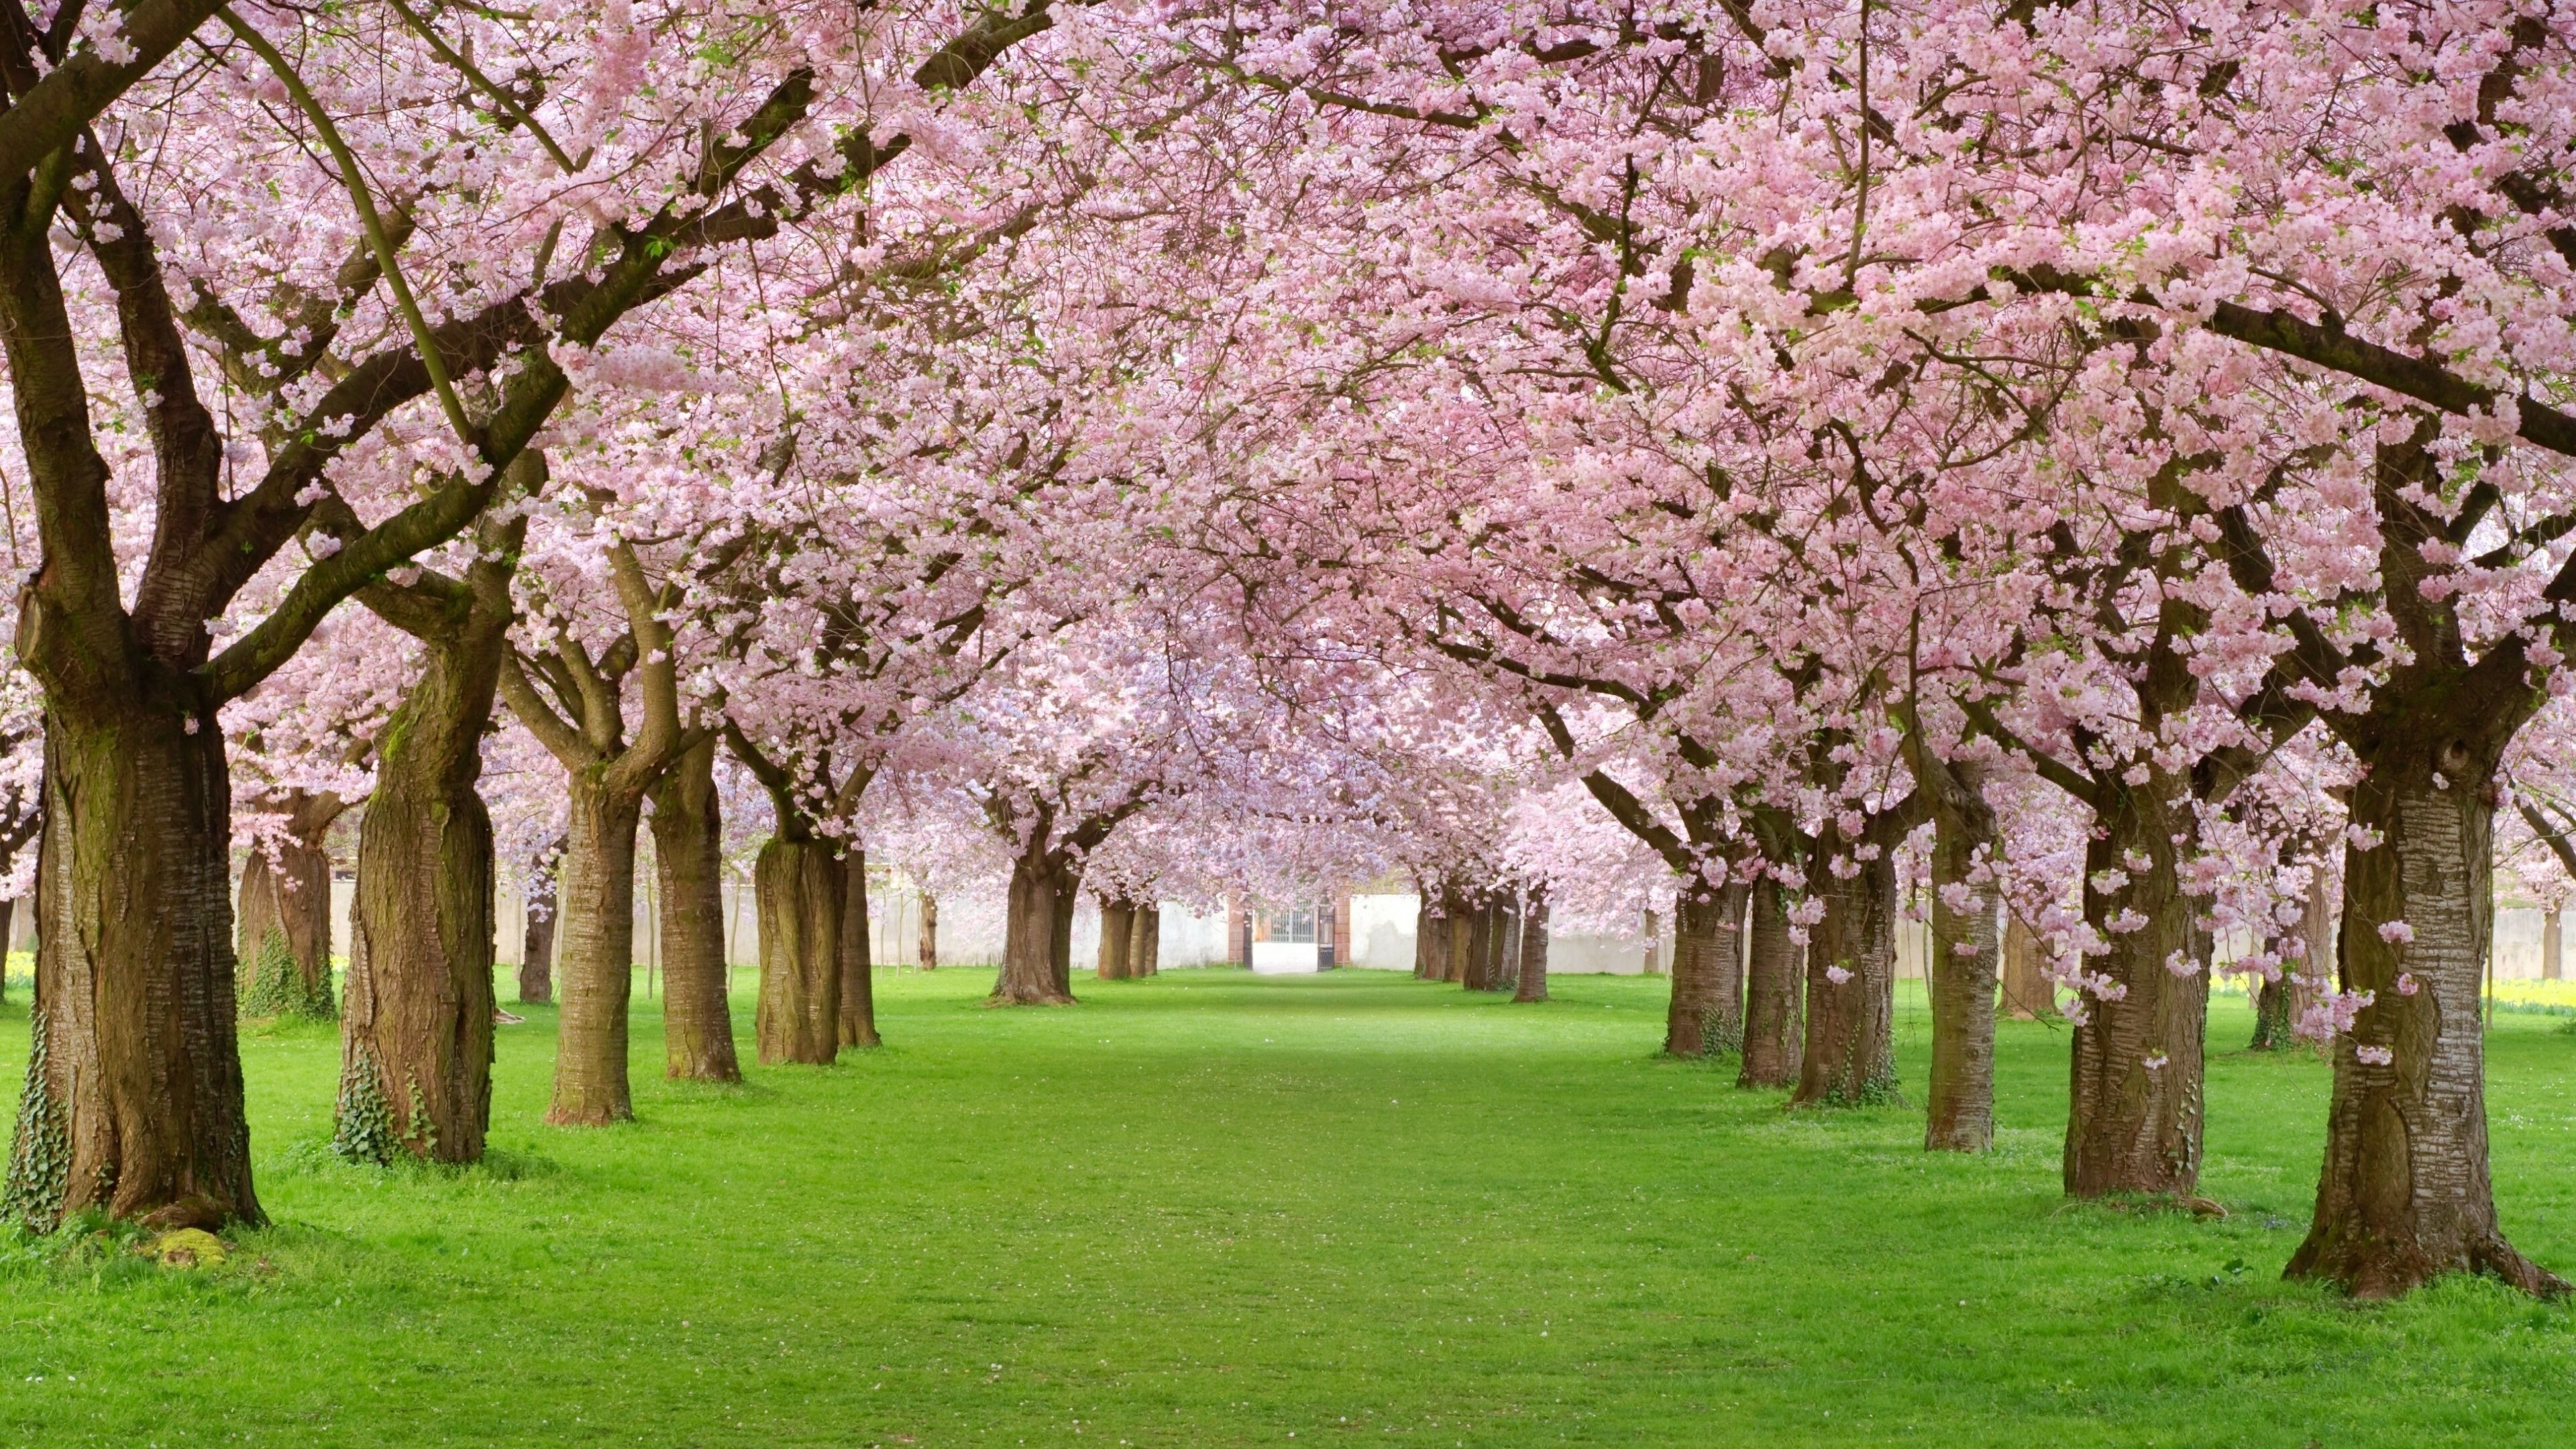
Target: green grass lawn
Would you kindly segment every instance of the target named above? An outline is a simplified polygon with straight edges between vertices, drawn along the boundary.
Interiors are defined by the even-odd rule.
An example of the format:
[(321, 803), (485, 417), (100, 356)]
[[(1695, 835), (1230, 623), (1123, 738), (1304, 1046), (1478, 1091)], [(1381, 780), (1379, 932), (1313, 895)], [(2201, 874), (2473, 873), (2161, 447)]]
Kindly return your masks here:
[[(2225, 1221), (2063, 1202), (2055, 1189), (2067, 1036), (2050, 1024), (2003, 1028), (1999, 1149), (1984, 1158), (1926, 1157), (1916, 1110), (1784, 1115), (1777, 1094), (1735, 1091), (1732, 1069), (1657, 1060), (1663, 982), (1560, 977), (1555, 1003), (1532, 1009), (1375, 973), (1264, 981), (1226, 970), (1083, 987), (1078, 1009), (985, 1010), (989, 972), (880, 975), (887, 1048), (833, 1069), (757, 1069), (739, 1090), (664, 1084), (657, 1012), (637, 1003), (638, 1124), (599, 1132), (543, 1128), (553, 1014), (501, 1030), (491, 1166), (462, 1174), (353, 1170), (322, 1152), (338, 1055), (330, 1028), (294, 1026), (245, 1037), (260, 1193), (273, 1218), (224, 1269), (179, 1271), (133, 1259), (0, 1265), (0, 1441), (11, 1444), (1150, 1445), (2387, 1445), (2576, 1443), (2576, 1317), (2476, 1281), (2451, 1282), (2394, 1306), (2359, 1307), (2276, 1276), (2304, 1227), (2320, 1144), (2325, 1067), (2245, 1056), (2242, 1003), (2217, 1009), (2206, 1188), (2232, 1210)], [(2490, 1056), (2496, 1178), (2508, 1233), (2541, 1262), (2576, 1273), (2576, 1041), (2549, 1019), (2505, 1017)], [(13, 1102), (27, 1045), (22, 993), (0, 1024), (0, 1090)], [(1926, 1032), (1919, 1006), (1903, 1015), (1903, 1080), (1919, 1097)]]

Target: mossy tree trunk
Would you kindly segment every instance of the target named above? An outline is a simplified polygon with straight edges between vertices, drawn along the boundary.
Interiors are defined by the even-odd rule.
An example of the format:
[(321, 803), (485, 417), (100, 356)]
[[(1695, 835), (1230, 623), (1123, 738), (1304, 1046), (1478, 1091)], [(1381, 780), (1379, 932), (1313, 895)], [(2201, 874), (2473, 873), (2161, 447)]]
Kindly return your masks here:
[(1665, 1051), (1674, 1056), (1697, 1057), (1741, 1049), (1743, 1031), (1740, 914), (1746, 894), (1740, 885), (1711, 886), (1699, 880), (1685, 880), (1677, 894), (1674, 915), (1674, 941)]
[[(1791, 1104), (1831, 1106), (1886, 1101), (1897, 1092), (1892, 1040), (1896, 892), (1893, 853), (1905, 830), (1898, 811), (1884, 810), (1869, 814), (1859, 841), (1818, 841), (1808, 870), (1808, 891), (1824, 903), (1823, 917), (1811, 931), (1807, 952), (1806, 1027), (1800, 1080)], [(1872, 846), (1871, 859), (1858, 858)]]
[(211, 705), (155, 698), (116, 718), (87, 718), (49, 710), (46, 735), (46, 812), (37, 865), (38, 945), (30, 1031), (35, 1039), (0, 1206), (0, 1218), (44, 1228), (91, 1206), (160, 1227), (207, 1226), (263, 1219), (252, 1185), (236, 1037), (229, 862), (229, 791), (221, 739)]
[[(477, 788), (504, 643), (512, 618), (508, 584), (525, 525), (516, 522), (485, 533), (481, 557), (460, 582), (428, 576), (408, 590), (369, 590), (368, 606), (424, 643), (423, 673), (378, 734), (377, 782), (362, 816), (343, 1019), (343, 1070), (334, 1144), (346, 1156), (383, 1162), (399, 1151), (459, 1164), (482, 1160), (489, 1123), (494, 1039), (495, 856), (492, 823)], [(513, 485), (530, 491), (542, 481), (542, 460), (531, 452), (512, 470)]]
[(249, 852), (239, 888), (236, 949), (241, 970), (239, 1009), (249, 1017), (289, 1015), (325, 1020), (335, 1017), (332, 958), (331, 866), (326, 836), (346, 807), (336, 794), (291, 790), (267, 801), (281, 818), (281, 829)]
[(1751, 886), (1744, 1049), (1738, 1085), (1742, 1087), (1794, 1087), (1799, 1082), (1803, 1057), (1803, 949), (1792, 936), (1783, 889), (1766, 873)]
[(709, 733), (682, 751), (650, 791), (660, 905), (659, 922), (664, 1003), (667, 1078), (730, 1083), (741, 1080), (727, 997), (722, 888), (722, 824), (714, 777), (715, 738)]

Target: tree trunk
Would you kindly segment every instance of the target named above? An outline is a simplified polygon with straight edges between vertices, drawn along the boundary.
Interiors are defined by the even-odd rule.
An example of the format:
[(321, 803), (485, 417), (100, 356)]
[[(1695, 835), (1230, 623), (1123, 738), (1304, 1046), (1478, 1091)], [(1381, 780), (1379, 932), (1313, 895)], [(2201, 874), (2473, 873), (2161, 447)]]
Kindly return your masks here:
[(1452, 979), (1469, 992), (1489, 989), (1491, 914), (1485, 904), (1468, 901), (1463, 892), (1454, 901), (1453, 924), (1450, 931)]
[(1833, 870), (1839, 858), (1827, 843), (1819, 842), (1809, 869), (1809, 890), (1824, 902), (1825, 912), (1809, 938), (1806, 984), (1807, 1021), (1801, 1075), (1791, 1105), (1850, 1105), (1890, 1100), (1897, 1094), (1892, 1047), (1895, 887), (1893, 852), (1903, 832), (1893, 811), (1871, 815), (1863, 843), (1878, 847), (1875, 860), (1844, 859), (1848, 878)]
[(9, 935), (16, 902), (12, 899), (0, 899), (0, 1004), (5, 1004), (7, 999), (7, 962)]
[(2196, 1188), (2203, 1131), (2203, 1046), (2208, 988), (2209, 939), (2197, 926), (2198, 904), (2180, 891), (2175, 864), (2195, 832), (2179, 782), (2160, 770), (2144, 787), (2118, 784), (2086, 853), (2085, 912), (2109, 951), (2087, 964), (2113, 984), (2109, 1000), (2087, 993), (2085, 1018), (2075, 1026), (2071, 1055), (2072, 1088), (2063, 1169), (2066, 1192), (2079, 1198), (2121, 1193), (2188, 1195)]
[(755, 1022), (758, 1060), (765, 1065), (788, 1063), (831, 1065), (837, 1058), (839, 1045), (841, 935), (845, 885), (842, 854), (826, 841), (774, 838), (762, 847), (755, 865), (761, 975)]
[(2002, 944), (2003, 976), (1996, 1014), (2019, 1020), (2034, 1020), (2054, 1013), (2054, 989), (2045, 972), (2039, 936), (2015, 913), (2008, 912)]
[(650, 791), (659, 903), (659, 928), (665, 1003), (666, 1078), (732, 1083), (741, 1081), (727, 998), (722, 891), (721, 814), (714, 781), (715, 737), (711, 734), (678, 757)]
[(236, 1031), (229, 866), (229, 790), (221, 733), (210, 710), (156, 697), (90, 721), (49, 709), (46, 721), (46, 808), (37, 868), (38, 943), (28, 1070), (0, 1204), (0, 1219), (50, 1230), (66, 1214), (94, 1207), (159, 1228), (262, 1221), (253, 1187)]
[(1058, 992), (1071, 1000), (1071, 944), (1074, 921), (1079, 901), (1079, 874), (1069, 867), (1059, 866), (1057, 871), (1052, 929), (1049, 952), (1050, 968)]
[(918, 966), (925, 972), (936, 970), (938, 962), (937, 941), (937, 898), (927, 890), (920, 894), (920, 920), (918, 950)]
[(334, 1149), (355, 1160), (387, 1162), (399, 1151), (456, 1164), (482, 1160), (490, 1114), (494, 1003), (495, 867), (492, 824), (478, 790), (482, 740), (492, 713), (504, 616), (470, 621), (454, 644), (431, 644), (422, 675), (380, 733), (377, 782), (362, 815), (343, 1028), (343, 1071), (335, 1117)]
[(1005, 942), (1002, 962), (992, 999), (1001, 1004), (1071, 1004), (1070, 991), (1058, 984), (1053, 967), (1052, 948), (1059, 895), (1055, 880), (1054, 862), (1045, 857), (1024, 854), (1015, 859), (1008, 889)]
[(1129, 961), (1131, 972), (1138, 977), (1153, 977), (1159, 974), (1160, 915), (1158, 903), (1149, 901), (1137, 905), (1133, 921)]
[(339, 813), (338, 802), (295, 791), (283, 801), (286, 827), (267, 847), (250, 850), (240, 885), (237, 948), (241, 977), (238, 1006), (245, 1017), (298, 1016), (327, 1021), (336, 1017), (331, 966), (331, 868), (325, 837)]
[(1515, 899), (1510, 893), (1499, 893), (1489, 907), (1489, 952), (1490, 966), (1487, 983), (1488, 990), (1507, 991), (1517, 986), (1517, 952), (1520, 932), (1519, 913)]
[(1982, 795), (1982, 772), (1968, 763), (1928, 762), (1935, 831), (1930, 864), (1931, 907), (1926, 980), (1932, 1027), (1932, 1050), (1927, 1082), (1926, 1150), (1981, 1152), (1992, 1146), (1999, 888), (1985, 867), (1995, 841), (1996, 818)]
[(1765, 875), (1752, 885), (1747, 976), (1748, 986), (1742, 1066), (1737, 1084), (1741, 1087), (1795, 1087), (1799, 1081), (1803, 1056), (1803, 974), (1801, 947), (1791, 935), (1786, 903), (1779, 883)]
[(559, 850), (531, 883), (525, 911), (522, 960), (518, 980), (518, 1000), (523, 1003), (544, 1004), (553, 1001), (552, 959), (559, 911), (557, 889), (560, 855)]
[(1434, 890), (1426, 887), (1420, 889), (1417, 896), (1416, 935), (1413, 975), (1418, 980), (1438, 980), (1448, 952), (1445, 936), (1445, 918), (1439, 914), (1440, 902)]
[(1688, 880), (1677, 894), (1665, 1051), (1674, 1056), (1697, 1057), (1741, 1049), (1743, 1037), (1741, 954), (1741, 913), (1747, 892), (1737, 884), (1713, 888)]
[(2491, 948), (2493, 768), (2478, 769), (2454, 744), (2431, 750), (2393, 730), (2393, 740), (2363, 757), (2364, 773), (2352, 791), (2351, 823), (2380, 835), (2376, 848), (2347, 852), (2338, 963), (2343, 990), (2373, 996), (2336, 1044), (2326, 1152), (2311, 1231), (2289, 1263), (2288, 1276), (2330, 1278), (2362, 1297), (2393, 1297), (2446, 1272), (2484, 1270), (2527, 1292), (2561, 1294), (2568, 1285), (2526, 1259), (2503, 1239), (2494, 1211), (2483, 1095), (2480, 981)]
[(844, 856), (844, 911), (841, 924), (838, 1041), (844, 1047), (872, 1048), (882, 1045), (873, 1008), (873, 971), (864, 850), (853, 845)]
[(632, 990), (636, 842), (641, 810), (640, 798), (599, 788), (586, 769), (569, 773), (569, 822), (559, 885), (561, 916), (559, 935), (562, 998), (553, 1098), (545, 1120), (554, 1125), (603, 1125), (633, 1118), (628, 1070), (629, 1006)]
[(1100, 903), (1100, 942), (1098, 952), (1097, 974), (1100, 980), (1121, 980), (1132, 976), (1130, 961), (1136, 907), (1126, 901), (1103, 898)]
[(1642, 974), (1652, 976), (1664, 974), (1660, 957), (1662, 928), (1659, 914), (1651, 909), (1644, 913), (1644, 930), (1645, 938)]
[[(2545, 912), (2542, 949), (2541, 979), (2554, 982), (2563, 979), (2561, 911), (2555, 907)], [(0, 932), (5, 932), (6, 918), (0, 916)]]
[(2292, 985), (2291, 976), (2296, 967), (2294, 963), (2284, 965), (2276, 977), (2256, 983), (2254, 1003), (2256, 1022), (2248, 1050), (2260, 1052), (2286, 1049), (2292, 1046), (2294, 1018), (2291, 1006)]
[(1543, 1002), (1548, 999), (1547, 973), (1549, 936), (1548, 927), (1548, 897), (1543, 884), (1530, 891), (1522, 918), (1519, 960), (1519, 979), (1513, 999), (1521, 1003)]

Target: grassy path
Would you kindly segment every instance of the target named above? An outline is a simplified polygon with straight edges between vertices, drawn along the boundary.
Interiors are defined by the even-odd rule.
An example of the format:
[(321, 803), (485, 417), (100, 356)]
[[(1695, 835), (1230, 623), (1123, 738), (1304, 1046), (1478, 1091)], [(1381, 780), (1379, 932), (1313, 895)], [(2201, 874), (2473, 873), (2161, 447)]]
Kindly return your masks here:
[[(2312, 1193), (2325, 1083), (2322, 1064), (2246, 1057), (2241, 1003), (2214, 1019), (2208, 1189), (2234, 1211), (2224, 1223), (2063, 1203), (2054, 1190), (2066, 1038), (2045, 1025), (2004, 1028), (2000, 1150), (1976, 1160), (1924, 1156), (1919, 1113), (1896, 1108), (1794, 1118), (1716, 1069), (1657, 1060), (1661, 982), (1560, 977), (1557, 1002), (1535, 1010), (1367, 972), (1282, 982), (1217, 971), (1084, 986), (1081, 1008), (998, 1012), (977, 1006), (987, 973), (881, 976), (888, 1049), (834, 1069), (758, 1069), (739, 1091), (663, 1084), (657, 1016), (639, 1001), (637, 1126), (576, 1134), (542, 1128), (552, 1015), (502, 1030), (492, 1167), (465, 1174), (359, 1172), (322, 1153), (338, 1050), (330, 1028), (290, 1027), (245, 1039), (261, 1194), (275, 1220), (226, 1270), (183, 1274), (124, 1259), (73, 1269), (0, 1257), (0, 1444), (841, 1446), (890, 1445), (2282, 1445), (2567, 1444), (2576, 1429), (2576, 1316), (2469, 1282), (2366, 1310), (2278, 1280)], [(2495, 1155), (2508, 1232), (2541, 1262), (2576, 1272), (2576, 1037), (2507, 1016), (2491, 1052)], [(0, 1022), (0, 1109), (12, 1105), (26, 1050), (23, 998)], [(1920, 1092), (1921, 1011), (1905, 1013), (1904, 1080)]]

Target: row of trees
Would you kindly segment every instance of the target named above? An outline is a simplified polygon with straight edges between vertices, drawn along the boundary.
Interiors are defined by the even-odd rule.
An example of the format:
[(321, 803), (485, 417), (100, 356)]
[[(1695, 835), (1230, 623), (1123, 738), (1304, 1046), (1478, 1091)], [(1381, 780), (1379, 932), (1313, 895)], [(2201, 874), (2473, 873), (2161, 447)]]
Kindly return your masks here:
[[(12, 26), (0, 129), (0, 329), (11, 389), (18, 658), (35, 687), (36, 1044), (5, 1208), (40, 1225), (87, 1206), (167, 1224), (256, 1219), (233, 1023), (238, 959), (305, 962), (317, 832), (361, 809), (344, 1024), (343, 1140), (470, 1161), (488, 1118), (494, 874), (559, 850), (552, 970), (564, 1018), (551, 1121), (624, 1118), (637, 832), (655, 830), (675, 1075), (736, 1076), (714, 901), (724, 831), (759, 833), (763, 1057), (813, 1063), (870, 1040), (863, 844), (921, 873), (1008, 871), (1004, 1002), (1064, 1002), (1077, 892), (1133, 903), (1401, 867), (1440, 899), (1424, 969), (1487, 985), (1531, 919), (1673, 913), (1672, 1051), (1741, 1050), (1744, 1079), (1818, 1108), (1888, 1095), (1895, 915), (1925, 901), (1936, 1036), (1927, 1146), (1985, 1145), (2000, 920), (2024, 921), (2074, 1023), (2069, 1192), (2196, 1192), (2209, 981), (2228, 965), (2335, 1054), (2317, 1219), (2292, 1266), (2378, 1295), (2461, 1269), (2557, 1291), (2500, 1233), (2486, 1169), (2479, 1011), (2498, 847), (2558, 845), (2576, 566), (2571, 560), (2571, 15), (2561, 3), (2243, 4), (2178, 22), (2158, 8), (1770, 0), (1755, 6), (906, 3), (847, 12), (704, 0), (536, 14), (413, 4), (321, 12), (147, 1)], [(237, 799), (260, 885), (232, 904)], [(1490, 901), (1499, 881), (1531, 892), (1517, 928)]]

